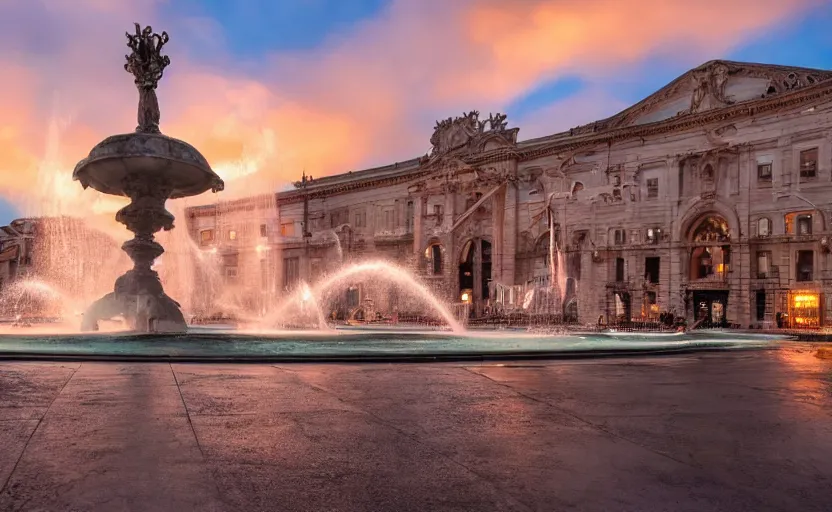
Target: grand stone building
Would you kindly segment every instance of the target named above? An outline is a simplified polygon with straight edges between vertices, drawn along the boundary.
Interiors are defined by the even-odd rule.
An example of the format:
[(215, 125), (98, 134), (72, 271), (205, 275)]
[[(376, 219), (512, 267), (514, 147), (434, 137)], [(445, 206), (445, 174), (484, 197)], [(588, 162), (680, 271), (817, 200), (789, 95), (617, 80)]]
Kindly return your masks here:
[[(502, 114), (483, 119), (475, 112), (436, 123), (430, 154), (388, 166), (297, 182), (293, 190), (266, 197), (190, 209), (187, 216), (193, 237), (202, 249), (218, 253), (226, 285), (258, 293), (249, 300), (263, 304), (300, 280), (312, 281), (347, 260), (388, 259), (414, 270), (450, 303), (468, 303), (473, 316), (511, 311), (556, 313), (584, 322), (651, 319), (667, 312), (716, 324), (729, 323), (755, 327), (822, 325), (832, 318), (832, 270), (828, 226), (832, 196), (832, 71), (720, 61), (712, 61), (688, 72), (649, 97), (614, 116), (542, 138), (518, 141), (519, 128), (509, 128)], [(348, 290), (353, 307), (373, 290)], [(389, 306), (389, 298), (373, 297)]]

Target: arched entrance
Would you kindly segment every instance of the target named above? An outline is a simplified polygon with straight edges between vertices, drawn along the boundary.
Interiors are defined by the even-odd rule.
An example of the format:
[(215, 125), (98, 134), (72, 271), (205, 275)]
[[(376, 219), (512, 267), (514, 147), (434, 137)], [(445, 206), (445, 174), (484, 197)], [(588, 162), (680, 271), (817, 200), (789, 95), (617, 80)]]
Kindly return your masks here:
[(725, 327), (728, 323), (727, 313), (729, 290), (727, 277), (731, 261), (731, 239), (729, 225), (725, 218), (715, 213), (708, 213), (692, 224), (688, 237), (689, 247), (688, 286), (692, 300), (694, 327)]
[(492, 277), (492, 246), (489, 240), (474, 238), (465, 242), (460, 253), (458, 274), (459, 282), (459, 298), (461, 302), (472, 304), (471, 315), (479, 316), (490, 299), (490, 292), (489, 287)]

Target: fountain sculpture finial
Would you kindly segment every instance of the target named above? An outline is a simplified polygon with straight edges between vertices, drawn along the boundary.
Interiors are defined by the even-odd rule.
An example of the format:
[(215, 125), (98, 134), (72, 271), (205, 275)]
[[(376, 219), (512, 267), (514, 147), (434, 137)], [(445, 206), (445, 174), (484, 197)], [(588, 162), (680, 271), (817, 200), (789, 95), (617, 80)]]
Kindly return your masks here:
[(123, 67), (134, 76), (134, 82), (139, 92), (138, 121), (137, 132), (150, 133), (159, 133), (160, 111), (155, 89), (164, 72), (164, 68), (170, 64), (170, 57), (160, 54), (163, 47), (170, 39), (166, 32), (159, 34), (154, 33), (152, 27), (148, 26), (142, 29), (140, 24), (135, 23), (135, 34), (126, 33), (128, 41), (127, 46), (132, 49), (132, 53), (125, 56), (127, 61)]

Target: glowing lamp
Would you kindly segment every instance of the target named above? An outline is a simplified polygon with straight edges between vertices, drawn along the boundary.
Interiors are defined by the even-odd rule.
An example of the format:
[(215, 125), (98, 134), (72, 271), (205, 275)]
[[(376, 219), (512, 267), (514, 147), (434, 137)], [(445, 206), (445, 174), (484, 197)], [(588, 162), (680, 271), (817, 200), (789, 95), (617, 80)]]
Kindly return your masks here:
[(464, 302), (468, 302), (470, 297), (469, 298), (469, 294), (466, 292), (461, 295), (461, 300)]

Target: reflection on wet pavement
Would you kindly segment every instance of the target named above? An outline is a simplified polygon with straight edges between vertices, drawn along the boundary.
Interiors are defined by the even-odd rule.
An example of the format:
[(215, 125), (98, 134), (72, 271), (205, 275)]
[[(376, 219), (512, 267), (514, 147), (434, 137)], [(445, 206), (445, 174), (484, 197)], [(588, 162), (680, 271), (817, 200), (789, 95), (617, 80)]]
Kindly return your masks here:
[(790, 345), (778, 351), (727, 352), (655, 358), (493, 364), (217, 365), (77, 363), (3, 363), (0, 369), (0, 510), (342, 510), (346, 511), (537, 510), (615, 511), (828, 510), (832, 481), (832, 361), (815, 357), (816, 346)]

